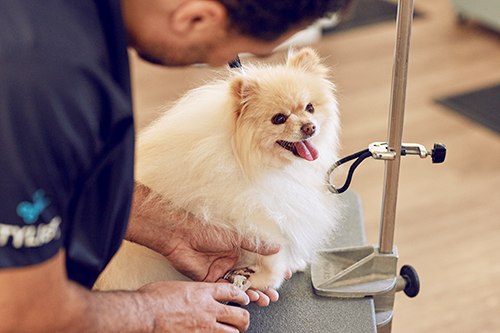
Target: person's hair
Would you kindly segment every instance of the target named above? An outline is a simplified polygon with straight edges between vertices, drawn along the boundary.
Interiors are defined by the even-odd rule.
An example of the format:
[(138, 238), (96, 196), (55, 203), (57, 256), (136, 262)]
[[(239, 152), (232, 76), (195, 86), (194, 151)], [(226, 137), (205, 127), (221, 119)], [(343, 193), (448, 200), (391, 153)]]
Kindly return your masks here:
[(294, 27), (299, 27), (311, 23), (316, 19), (323, 17), (331, 13), (346, 10), (353, 1), (349, 0), (240, 0), (218, 0), (227, 10), (230, 20), (231, 27), (241, 34), (262, 40), (271, 41), (276, 39)]

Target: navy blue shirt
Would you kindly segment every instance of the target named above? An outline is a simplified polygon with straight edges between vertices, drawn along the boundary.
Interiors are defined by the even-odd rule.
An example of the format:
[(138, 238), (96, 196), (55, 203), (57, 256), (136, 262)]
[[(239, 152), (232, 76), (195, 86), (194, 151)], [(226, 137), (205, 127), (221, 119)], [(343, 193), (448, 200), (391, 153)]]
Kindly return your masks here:
[(63, 249), (66, 254), (66, 265), (69, 278), (89, 288), (118, 248), (124, 235), (129, 215), (133, 188), (133, 167), (134, 133), (126, 39), (118, 0), (0, 0), (0, 268), (25, 266), (42, 262), (52, 257)]

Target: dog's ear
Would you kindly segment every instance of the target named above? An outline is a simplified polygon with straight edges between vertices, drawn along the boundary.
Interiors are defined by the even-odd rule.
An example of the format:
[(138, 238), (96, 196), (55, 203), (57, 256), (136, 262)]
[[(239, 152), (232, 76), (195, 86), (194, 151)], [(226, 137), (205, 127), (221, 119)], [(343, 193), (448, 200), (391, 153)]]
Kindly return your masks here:
[(302, 69), (305, 71), (314, 73), (322, 75), (327, 75), (328, 70), (321, 62), (319, 55), (311, 48), (306, 47), (296, 51), (292, 49), (289, 50), (288, 58), (286, 62), (287, 66)]
[(259, 87), (257, 82), (247, 77), (243, 76), (238, 76), (232, 80), (231, 85), (231, 92), (236, 102), (237, 107), (236, 110), (238, 116), (247, 104), (250, 98), (258, 93)]

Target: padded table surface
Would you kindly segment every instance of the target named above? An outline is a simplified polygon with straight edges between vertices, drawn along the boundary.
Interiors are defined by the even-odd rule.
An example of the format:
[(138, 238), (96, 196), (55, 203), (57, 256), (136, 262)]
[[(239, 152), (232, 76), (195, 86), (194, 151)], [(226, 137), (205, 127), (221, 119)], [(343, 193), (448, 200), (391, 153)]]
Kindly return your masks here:
[[(305, 272), (301, 273), (295, 273), (291, 280), (283, 284), (280, 290), (280, 300), (265, 308), (261, 308), (252, 304), (248, 306), (251, 316), (251, 323), (248, 332), (257, 333), (338, 333), (365, 333), (376, 332), (376, 325), (373, 298), (355, 299), (338, 299), (319, 296), (315, 295), (312, 287), (310, 269)], [(352, 192), (347, 192), (341, 195), (345, 205), (345, 216), (332, 243), (332, 248), (366, 245), (366, 241), (361, 204), (358, 196)]]

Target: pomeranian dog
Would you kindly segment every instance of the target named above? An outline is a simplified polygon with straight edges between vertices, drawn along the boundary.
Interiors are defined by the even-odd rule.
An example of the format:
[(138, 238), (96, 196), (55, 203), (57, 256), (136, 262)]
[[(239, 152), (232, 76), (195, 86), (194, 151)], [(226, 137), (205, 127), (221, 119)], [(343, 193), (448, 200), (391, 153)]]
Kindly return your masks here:
[[(265, 257), (245, 250), (235, 269), (242, 269), (255, 289), (279, 288), (287, 270), (297, 271), (305, 269), (322, 243), (332, 235), (340, 214), (340, 208), (335, 198), (326, 188), (325, 176), (328, 169), (337, 159), (339, 120), (333, 84), (328, 80), (328, 71), (315, 51), (310, 48), (304, 48), (298, 51), (290, 51), (285, 65), (245, 66), (244, 71), (231, 70), (228, 79), (219, 80), (188, 92), (159, 118), (139, 134), (137, 144), (137, 181), (147, 186), (170, 204), (183, 209), (199, 218), (201, 222), (237, 231), (240, 236), (281, 245), (279, 253)], [(137, 244), (126, 241), (96, 283), (96, 289), (136, 289), (147, 283), (161, 280), (188, 279), (175, 271), (163, 256)]]

